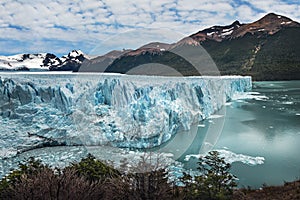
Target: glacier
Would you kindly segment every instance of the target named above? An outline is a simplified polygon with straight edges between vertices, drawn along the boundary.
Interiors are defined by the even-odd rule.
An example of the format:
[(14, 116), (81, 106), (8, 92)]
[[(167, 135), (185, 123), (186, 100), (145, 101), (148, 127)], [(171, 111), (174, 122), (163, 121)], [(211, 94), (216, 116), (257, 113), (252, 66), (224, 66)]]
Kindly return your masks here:
[(108, 145), (117, 147), (140, 148), (149, 148), (161, 145), (169, 140), (180, 130), (189, 130), (193, 124), (208, 118), (234, 97), (238, 94), (251, 90), (252, 86), (251, 77), (235, 76), (205, 77), (177, 77), (139, 76), (119, 74), (61, 73), (54, 74), (44, 73), (31, 73), (0, 73), (0, 157), (7, 158), (35, 148), (51, 146), (72, 146), (83, 145), (87, 146)]

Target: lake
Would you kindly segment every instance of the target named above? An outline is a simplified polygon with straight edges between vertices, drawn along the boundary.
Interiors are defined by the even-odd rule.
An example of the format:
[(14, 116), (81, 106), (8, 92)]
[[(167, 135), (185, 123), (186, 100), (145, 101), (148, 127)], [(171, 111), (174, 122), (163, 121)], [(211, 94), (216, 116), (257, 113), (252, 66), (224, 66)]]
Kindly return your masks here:
[[(158, 151), (174, 154), (173, 158), (184, 164), (184, 168), (189, 169), (197, 169), (197, 154), (204, 153), (208, 150), (212, 149), (217, 150), (232, 163), (232, 168), (231, 172), (239, 178), (238, 182), (240, 187), (247, 186), (258, 188), (263, 184), (272, 185), (279, 185), (286, 181), (292, 181), (300, 177), (300, 158), (299, 154), (300, 146), (300, 81), (283, 81), (279, 82), (253, 82), (253, 91), (233, 98), (231, 102), (226, 103), (222, 110), (216, 113), (208, 119), (201, 122), (191, 127), (191, 131), (179, 132), (170, 141), (158, 148), (151, 151)], [(118, 161), (129, 155), (131, 161), (138, 158), (141, 154), (135, 154), (127, 150), (104, 146), (97, 148), (88, 149), (85, 147), (52, 147), (36, 149), (28, 151), (11, 158), (1, 160), (0, 170), (2, 176), (11, 170), (15, 168), (18, 162), (32, 156), (38, 158), (51, 165), (62, 167), (87, 155), (87, 153), (92, 153), (101, 159), (107, 159)]]
[[(300, 81), (279, 81), (277, 82), (254, 82), (252, 95), (246, 95), (238, 100), (228, 103), (226, 107), (226, 112), (224, 116), (224, 124), (220, 136), (213, 149), (220, 150), (224, 150), (235, 153), (255, 157), (264, 157), (263, 164), (247, 164), (240, 162), (232, 162), (232, 173), (238, 177), (239, 186), (249, 186), (259, 188), (262, 184), (273, 185), (279, 185), (284, 183), (284, 181), (292, 181), (300, 177)], [(192, 159), (188, 162), (185, 162), (184, 157), (189, 154), (195, 154), (199, 149), (199, 142), (193, 144), (179, 160), (184, 162), (186, 168), (196, 168), (196, 163), (197, 159)], [(202, 123), (206, 125), (198, 128), (199, 141), (207, 133), (206, 126), (218, 119), (209, 119)]]

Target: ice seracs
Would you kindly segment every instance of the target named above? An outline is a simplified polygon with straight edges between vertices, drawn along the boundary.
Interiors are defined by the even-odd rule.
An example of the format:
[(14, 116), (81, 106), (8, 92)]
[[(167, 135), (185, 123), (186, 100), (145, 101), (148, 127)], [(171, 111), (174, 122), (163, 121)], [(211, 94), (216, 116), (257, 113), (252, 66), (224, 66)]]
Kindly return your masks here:
[(147, 148), (157, 146), (167, 141), (180, 129), (189, 130), (192, 124), (207, 118), (219, 109), (237, 93), (242, 93), (251, 89), (251, 77), (232, 76), (222, 77), (168, 77), (134, 76), (115, 74), (56, 74), (54, 79), (50, 74), (10, 74), (6, 73), (0, 75), (0, 116), (1, 120), (0, 131), (2, 136), (1, 147), (6, 148), (14, 148), (21, 151), (46, 144), (67, 145), (95, 145), (108, 144), (120, 147)]

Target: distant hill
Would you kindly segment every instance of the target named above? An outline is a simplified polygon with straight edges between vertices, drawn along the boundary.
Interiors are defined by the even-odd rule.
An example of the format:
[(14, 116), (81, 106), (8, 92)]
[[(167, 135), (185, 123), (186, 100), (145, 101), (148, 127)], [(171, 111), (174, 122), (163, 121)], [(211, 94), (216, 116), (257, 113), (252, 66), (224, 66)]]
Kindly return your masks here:
[(200, 45), (206, 50), (216, 64), (222, 75), (232, 75), (236, 74), (247, 75), (251, 75), (254, 80), (283, 80), (300, 79), (300, 24), (286, 17), (270, 13), (254, 23), (242, 24), (237, 21), (227, 26), (215, 26), (198, 32), (173, 44), (157, 43), (152, 43), (145, 45), (139, 49), (126, 52), (116, 59), (106, 67), (106, 72), (115, 72), (124, 73), (140, 65), (151, 63), (157, 63), (170, 66), (184, 75), (199, 75), (197, 71), (192, 67), (190, 63), (173, 53), (177, 49), (181, 47), (187, 48), (191, 51), (192, 48)]

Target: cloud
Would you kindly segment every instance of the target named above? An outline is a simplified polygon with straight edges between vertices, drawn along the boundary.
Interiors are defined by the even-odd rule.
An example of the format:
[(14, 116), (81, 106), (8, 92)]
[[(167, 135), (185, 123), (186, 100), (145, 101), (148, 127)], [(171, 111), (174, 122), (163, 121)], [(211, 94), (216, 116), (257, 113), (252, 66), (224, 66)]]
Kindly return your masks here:
[[(164, 29), (168, 28), (173, 31), (182, 33), (188, 35), (205, 28), (215, 25), (224, 25), (229, 24), (238, 19), (242, 22), (245, 23), (255, 20), (269, 12), (275, 12), (292, 18), (292, 19), (300, 21), (300, 4), (298, 0), (266, 0), (262, 1), (252, 0), (216, 0), (212, 1), (208, 0), (197, 1), (183, 0), (162, 0), (158, 1), (144, 0), (127, 1), (123, 0), (80, 0), (76, 1), (66, 0), (55, 0), (48, 2), (41, 0), (20, 0), (16, 1), (6, 0), (2, 0), (0, 4), (0, 54), (11, 54), (25, 52), (34, 52), (47, 51), (55, 53), (65, 51), (65, 53), (73, 48), (79, 49), (88, 52), (100, 43), (117, 34), (135, 30)], [(156, 37), (158, 41), (165, 39), (158, 34)], [(150, 38), (145, 36), (145, 41)], [(139, 37), (144, 37), (140, 33)]]

